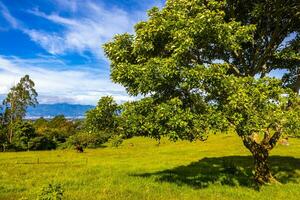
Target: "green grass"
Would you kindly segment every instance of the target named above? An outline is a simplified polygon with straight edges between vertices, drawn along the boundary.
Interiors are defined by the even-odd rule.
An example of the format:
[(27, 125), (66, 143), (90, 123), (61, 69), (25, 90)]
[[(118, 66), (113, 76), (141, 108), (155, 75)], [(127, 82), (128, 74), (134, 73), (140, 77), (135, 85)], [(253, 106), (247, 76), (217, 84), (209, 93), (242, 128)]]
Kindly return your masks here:
[(162, 141), (160, 146), (153, 140), (145, 138), (135, 138), (125, 141), (120, 148), (109, 147), (100, 149), (88, 150), (84, 153), (80, 154), (71, 150), (63, 151), (30, 152), (10, 153), (0, 153), (0, 199), (35, 199), (41, 188), (50, 183), (58, 183), (62, 185), (65, 199), (82, 199), (86, 200), (101, 199), (151, 199), (155, 200), (162, 199), (240, 199), (299, 199), (300, 193), (300, 139), (290, 139), (290, 146), (279, 145), (271, 153), (271, 161), (273, 174), (284, 184), (280, 185), (265, 186), (258, 190), (254, 186), (252, 180), (252, 158), (239, 139), (233, 135), (212, 135), (206, 142), (181, 142), (173, 143), (166, 140)]

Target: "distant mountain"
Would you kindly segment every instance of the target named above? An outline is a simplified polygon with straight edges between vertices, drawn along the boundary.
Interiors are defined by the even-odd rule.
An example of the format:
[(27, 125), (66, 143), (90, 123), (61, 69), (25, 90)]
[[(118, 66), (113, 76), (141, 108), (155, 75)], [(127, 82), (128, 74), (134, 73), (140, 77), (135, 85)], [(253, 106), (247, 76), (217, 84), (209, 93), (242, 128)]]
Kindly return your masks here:
[(34, 119), (37, 118), (41, 117), (48, 118), (52, 118), (55, 116), (59, 115), (63, 115), (68, 118), (83, 118), (85, 114), (85, 112), (95, 107), (94, 106), (88, 105), (69, 104), (65, 103), (60, 103), (58, 104), (40, 104), (35, 107), (31, 107), (27, 109), (27, 113), (26, 118)]

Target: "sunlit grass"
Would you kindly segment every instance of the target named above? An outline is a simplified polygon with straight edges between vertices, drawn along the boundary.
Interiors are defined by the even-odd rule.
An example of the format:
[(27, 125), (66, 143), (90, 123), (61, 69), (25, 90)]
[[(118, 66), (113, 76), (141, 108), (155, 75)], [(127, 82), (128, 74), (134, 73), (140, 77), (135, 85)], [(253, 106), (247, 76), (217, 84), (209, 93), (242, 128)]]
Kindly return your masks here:
[(35, 199), (41, 188), (50, 183), (58, 183), (62, 185), (65, 199), (156, 199), (262, 199), (298, 199), (300, 195), (300, 139), (289, 139), (290, 145), (286, 146), (279, 145), (271, 153), (272, 169), (275, 175), (283, 184), (262, 187), (259, 192), (253, 185), (252, 178), (252, 160), (239, 138), (233, 135), (213, 135), (205, 142), (182, 142), (172, 143), (164, 139), (158, 147), (157, 141), (146, 138), (134, 138), (126, 141), (118, 148), (109, 147), (98, 149), (90, 149), (81, 154), (71, 150), (65, 151), (55, 151), (8, 153), (0, 153), (0, 199)]

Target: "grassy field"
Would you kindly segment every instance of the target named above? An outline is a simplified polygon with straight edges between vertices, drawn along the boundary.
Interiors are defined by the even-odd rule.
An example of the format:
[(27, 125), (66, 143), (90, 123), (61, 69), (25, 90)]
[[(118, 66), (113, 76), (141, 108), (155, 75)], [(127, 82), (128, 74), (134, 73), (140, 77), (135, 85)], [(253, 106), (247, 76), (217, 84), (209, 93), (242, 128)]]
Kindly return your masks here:
[(126, 141), (118, 148), (109, 147), (92, 150), (88, 150), (84, 153), (80, 154), (71, 150), (63, 151), (30, 152), (10, 153), (0, 153), (0, 199), (9, 199), (13, 200), (22, 199), (35, 199), (42, 187), (50, 183), (57, 183), (62, 185), (65, 199), (83, 199), (87, 200), (100, 199), (151, 199), (155, 200), (162, 199), (268, 199), (299, 199), (300, 195), (300, 139), (290, 139), (290, 146), (279, 145), (271, 153), (272, 172), (284, 184), (280, 185), (265, 186), (257, 190), (252, 181), (252, 158), (237, 137), (233, 135), (212, 135), (207, 141), (194, 143), (184, 142), (172, 143), (164, 139), (159, 147), (156, 141), (145, 138), (134, 138)]

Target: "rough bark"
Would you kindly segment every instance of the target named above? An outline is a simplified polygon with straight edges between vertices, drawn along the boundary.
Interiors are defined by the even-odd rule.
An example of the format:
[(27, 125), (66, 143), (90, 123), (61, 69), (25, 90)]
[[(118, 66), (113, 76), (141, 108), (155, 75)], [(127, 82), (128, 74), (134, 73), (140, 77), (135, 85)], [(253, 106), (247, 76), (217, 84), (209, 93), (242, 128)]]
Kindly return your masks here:
[(264, 147), (265, 146), (259, 145), (257, 148), (256, 146), (252, 153), (253, 154), (254, 162), (255, 173), (254, 178), (256, 182), (260, 184), (273, 183), (277, 182), (276, 180), (272, 175), (270, 170), (268, 158), (269, 158), (269, 150)]
[(250, 136), (244, 136), (242, 137), (245, 147), (249, 149), (253, 156), (254, 162), (255, 173), (254, 177), (255, 181), (259, 184), (263, 184), (278, 183), (278, 182), (272, 175), (270, 168), (268, 158), (269, 160), (269, 151), (273, 149), (281, 136), (281, 130), (277, 129), (271, 138), (269, 131), (267, 130), (265, 133), (264, 137), (261, 142), (259, 142), (253, 138), (254, 134)]

